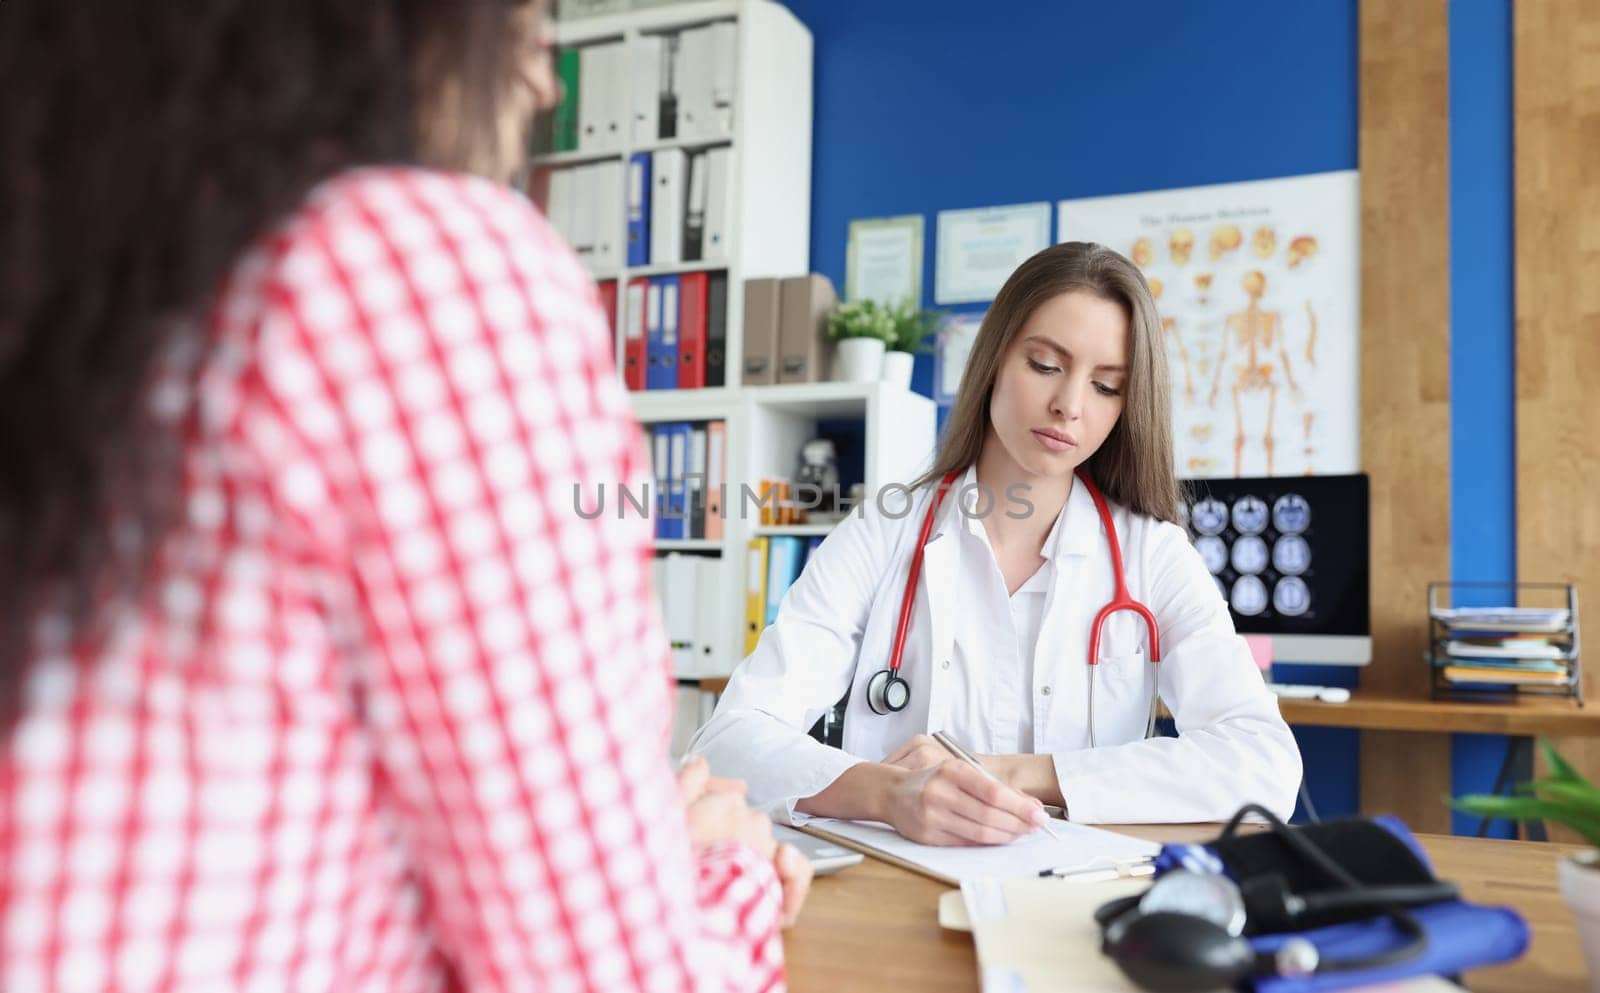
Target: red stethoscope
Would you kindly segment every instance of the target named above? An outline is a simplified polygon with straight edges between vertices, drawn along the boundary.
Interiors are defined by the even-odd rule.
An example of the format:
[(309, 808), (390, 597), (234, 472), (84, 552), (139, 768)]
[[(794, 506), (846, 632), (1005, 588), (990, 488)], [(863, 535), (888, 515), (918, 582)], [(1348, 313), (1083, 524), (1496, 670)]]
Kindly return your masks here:
[[(920, 530), (903, 595), (888, 668), (875, 673), (867, 685), (867, 703), (876, 714), (885, 715), (903, 710), (910, 701), (910, 689), (900, 670), (926, 543), (939, 510), (958, 473), (952, 471), (941, 480)], [(1143, 619), (1147, 631), (1151, 663), (1160, 662), (1159, 630), (1154, 616), (1147, 606), (1131, 597), (1126, 586), (1120, 542), (1108, 504), (1097, 486), (1084, 471), (1079, 471), (1076, 476), (1091, 496), (1107, 535), (1114, 577), (1114, 597), (1096, 615), (1091, 625), (1088, 654), (1090, 669), (1088, 707), (1090, 746), (1095, 747), (1093, 698), (1101, 632), (1108, 617), (1122, 611), (1132, 611)], [(1153, 693), (1146, 737), (1152, 733), (1156, 710), (1156, 698)]]

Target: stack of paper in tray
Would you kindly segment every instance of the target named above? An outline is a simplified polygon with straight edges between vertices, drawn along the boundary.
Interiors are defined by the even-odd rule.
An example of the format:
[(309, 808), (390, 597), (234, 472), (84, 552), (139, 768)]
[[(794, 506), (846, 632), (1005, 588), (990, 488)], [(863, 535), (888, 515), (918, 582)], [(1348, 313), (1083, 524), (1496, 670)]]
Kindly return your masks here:
[(1459, 686), (1566, 686), (1570, 681), (1573, 652), (1569, 610), (1536, 608), (1453, 608), (1435, 611), (1434, 617), (1449, 630), (1448, 640), (1435, 641), (1432, 660), (1448, 683)]

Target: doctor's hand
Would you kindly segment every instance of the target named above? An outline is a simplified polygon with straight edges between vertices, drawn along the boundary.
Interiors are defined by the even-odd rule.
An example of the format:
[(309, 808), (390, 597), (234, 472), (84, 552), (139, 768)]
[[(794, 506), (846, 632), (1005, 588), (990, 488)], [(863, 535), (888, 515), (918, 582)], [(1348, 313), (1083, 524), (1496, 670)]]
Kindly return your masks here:
[(918, 770), (936, 766), (951, 758), (951, 754), (929, 735), (919, 734), (911, 738), (882, 760), (885, 764), (898, 766), (910, 770)]
[(917, 843), (936, 845), (988, 845), (1005, 844), (1032, 832), (1048, 820), (1042, 805), (1036, 800), (1008, 786), (986, 778), (967, 764), (946, 757), (940, 763), (906, 773), (889, 790), (888, 805), (890, 822), (900, 834)]

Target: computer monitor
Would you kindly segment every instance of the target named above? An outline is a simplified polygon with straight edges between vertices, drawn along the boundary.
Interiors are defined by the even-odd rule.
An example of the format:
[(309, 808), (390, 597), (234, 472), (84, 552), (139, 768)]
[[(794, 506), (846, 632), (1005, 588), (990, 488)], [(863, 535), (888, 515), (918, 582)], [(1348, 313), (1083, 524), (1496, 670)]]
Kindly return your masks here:
[(1365, 665), (1371, 661), (1369, 590), (1369, 483), (1366, 475), (1356, 475), (1194, 479), (1186, 481), (1181, 510), (1190, 536), (1228, 605), (1239, 633), (1271, 635), (1275, 662)]

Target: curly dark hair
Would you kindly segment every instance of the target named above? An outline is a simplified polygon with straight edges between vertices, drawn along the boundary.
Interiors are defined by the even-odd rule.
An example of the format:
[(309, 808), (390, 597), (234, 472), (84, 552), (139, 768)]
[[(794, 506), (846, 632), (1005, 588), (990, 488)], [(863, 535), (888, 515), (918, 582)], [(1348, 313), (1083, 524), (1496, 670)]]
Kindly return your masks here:
[[(15, 715), (32, 619), (44, 596), (66, 595), (74, 622), (91, 628), (99, 594), (136, 591), (176, 498), (175, 443), (140, 413), (157, 357), (200, 323), (173, 319), (199, 314), (242, 252), (321, 181), (348, 167), (382, 163), (461, 167), (481, 161), (498, 138), (496, 121), (539, 0), (182, 0), (5, 0), (0, 9), (0, 244), (0, 720)], [(145, 526), (112, 529), (113, 513)]]

